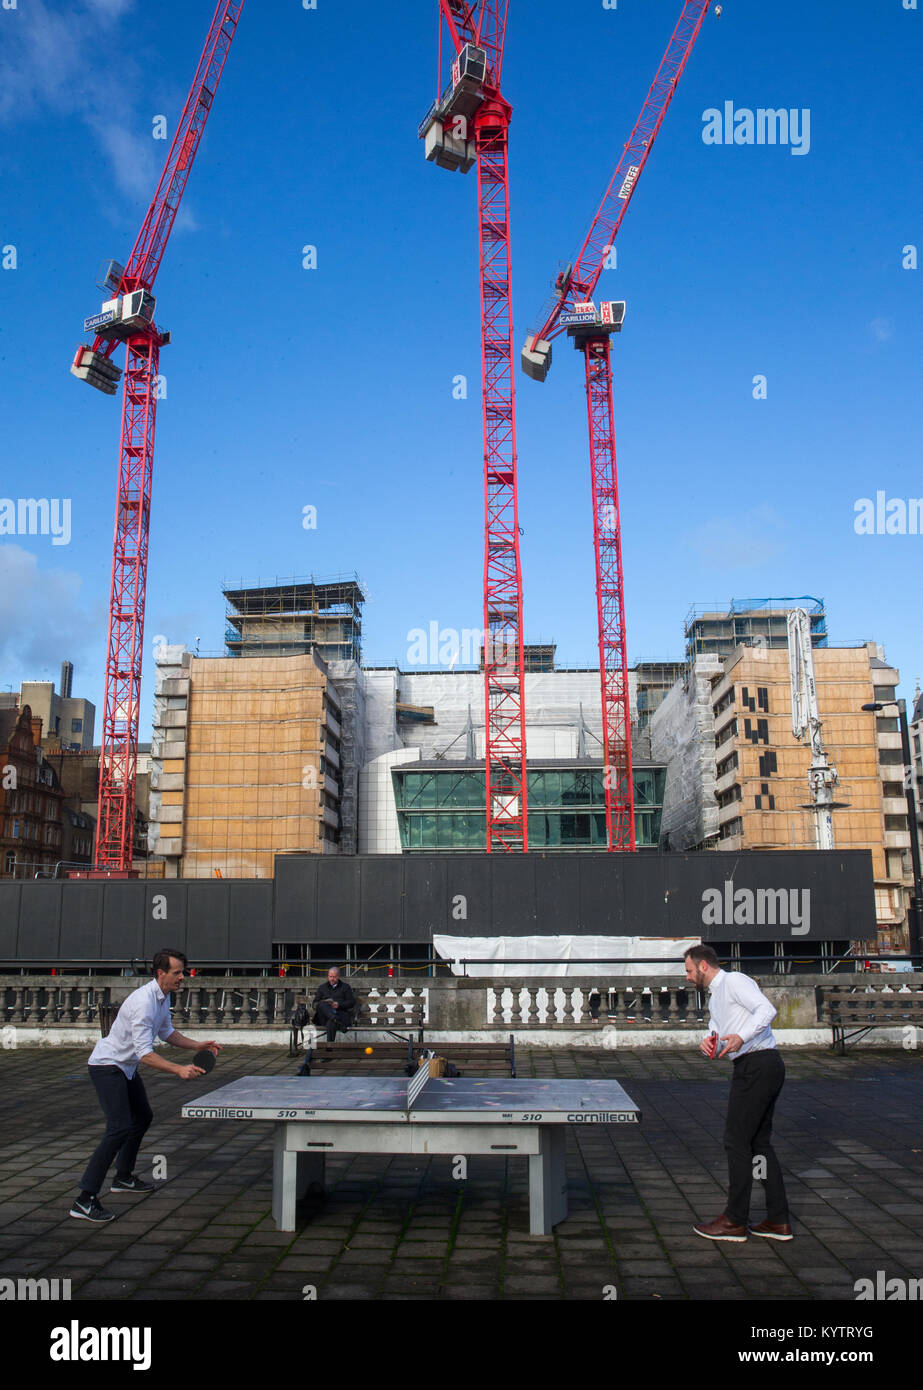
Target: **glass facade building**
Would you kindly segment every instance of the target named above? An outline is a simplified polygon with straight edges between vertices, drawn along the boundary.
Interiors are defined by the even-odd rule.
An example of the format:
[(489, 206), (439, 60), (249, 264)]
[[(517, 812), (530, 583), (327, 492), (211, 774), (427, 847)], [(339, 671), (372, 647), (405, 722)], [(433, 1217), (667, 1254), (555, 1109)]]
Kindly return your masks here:
[[(391, 769), (403, 852), (459, 852), (485, 850), (486, 795), (483, 765), (441, 760), (436, 763), (412, 763)], [(530, 850), (606, 850), (605, 801), (602, 766), (598, 763), (582, 765), (553, 763), (531, 764), (527, 776), (528, 798), (528, 833)], [(666, 771), (662, 765), (641, 765), (633, 768), (636, 835), (638, 849), (658, 849)]]

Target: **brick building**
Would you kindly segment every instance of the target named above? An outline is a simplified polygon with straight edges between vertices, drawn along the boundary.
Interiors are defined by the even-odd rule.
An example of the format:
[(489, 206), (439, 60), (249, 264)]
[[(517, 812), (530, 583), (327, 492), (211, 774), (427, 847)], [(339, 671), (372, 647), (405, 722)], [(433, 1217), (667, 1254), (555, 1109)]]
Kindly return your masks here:
[(30, 705), (14, 709), (0, 709), (0, 878), (33, 878), (37, 874), (51, 873), (62, 857), (63, 839), (62, 806), (64, 796), (56, 774), (41, 752), (42, 720), (33, 717)]

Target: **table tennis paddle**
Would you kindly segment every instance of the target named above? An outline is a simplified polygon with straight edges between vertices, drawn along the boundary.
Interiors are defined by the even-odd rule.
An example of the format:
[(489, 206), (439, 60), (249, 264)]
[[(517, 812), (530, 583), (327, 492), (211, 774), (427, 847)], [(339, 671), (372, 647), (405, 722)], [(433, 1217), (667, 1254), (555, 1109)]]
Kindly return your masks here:
[(214, 1068), (216, 1060), (215, 1054), (208, 1049), (203, 1049), (196, 1052), (192, 1060), (193, 1064), (202, 1069), (206, 1074)]

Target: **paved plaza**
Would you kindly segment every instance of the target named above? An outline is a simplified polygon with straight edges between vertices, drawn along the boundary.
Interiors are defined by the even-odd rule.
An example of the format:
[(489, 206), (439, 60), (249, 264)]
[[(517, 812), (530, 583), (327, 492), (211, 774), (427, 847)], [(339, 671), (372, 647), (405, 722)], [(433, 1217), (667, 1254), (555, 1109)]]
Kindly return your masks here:
[[(641, 1127), (567, 1127), (568, 1216), (551, 1237), (529, 1236), (526, 1161), (471, 1157), (465, 1175), (454, 1176), (452, 1158), (361, 1156), (328, 1159), (328, 1196), (300, 1208), (298, 1231), (280, 1234), (271, 1219), (271, 1124), (182, 1121), (180, 1105), (244, 1075), (294, 1075), (299, 1065), (280, 1048), (226, 1048), (213, 1074), (188, 1084), (143, 1068), (155, 1117), (137, 1171), (149, 1177), (154, 1155), (166, 1166), (166, 1182), (150, 1197), (100, 1197), (120, 1218), (99, 1228), (67, 1214), (86, 1160), (101, 1135), (104, 1121), (85, 1070), (89, 1047), (0, 1051), (0, 1277), (71, 1279), (72, 1299), (183, 1299), (304, 1300), (307, 1285), (323, 1300), (756, 1300), (852, 1300), (860, 1278), (923, 1279), (923, 1052), (861, 1048), (842, 1059), (821, 1048), (783, 1052), (788, 1072), (775, 1126), (775, 1145), (786, 1177), (796, 1239), (786, 1245), (755, 1238), (739, 1245), (709, 1243), (693, 1234), (692, 1223), (723, 1211), (725, 1175), (722, 1133), (729, 1081), (728, 1067), (706, 1062), (695, 1050), (551, 1051), (521, 1047), (519, 1076), (606, 1078), (620, 1081), (643, 1112)], [(765, 1215), (757, 1184), (751, 1218)]]

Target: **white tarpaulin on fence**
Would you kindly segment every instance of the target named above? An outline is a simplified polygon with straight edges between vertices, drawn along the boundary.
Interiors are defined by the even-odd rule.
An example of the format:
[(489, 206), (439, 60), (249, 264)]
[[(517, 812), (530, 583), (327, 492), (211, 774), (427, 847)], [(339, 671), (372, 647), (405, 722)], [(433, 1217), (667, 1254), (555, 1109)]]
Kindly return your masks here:
[[(550, 976), (554, 977), (579, 976), (599, 978), (615, 976), (684, 976), (683, 952), (700, 941), (699, 937), (670, 938), (585, 936), (565, 935), (559, 936), (469, 937), (433, 934), (434, 949), (441, 958), (466, 964), (452, 964), (453, 973), (458, 975), (500, 977)], [(591, 963), (605, 960), (621, 960), (623, 964), (613, 965)], [(646, 958), (664, 962), (650, 965), (640, 963)], [(547, 965), (529, 963), (535, 961), (554, 961)]]

